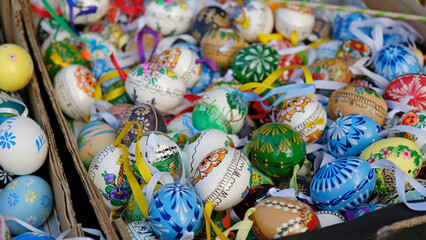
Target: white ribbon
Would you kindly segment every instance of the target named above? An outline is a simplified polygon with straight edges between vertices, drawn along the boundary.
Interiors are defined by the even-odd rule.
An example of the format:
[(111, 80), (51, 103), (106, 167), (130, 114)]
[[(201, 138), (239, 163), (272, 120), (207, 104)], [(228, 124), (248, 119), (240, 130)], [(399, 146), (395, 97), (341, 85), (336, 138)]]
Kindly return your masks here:
[(414, 97), (412, 96), (406, 96), (399, 101), (385, 100), (387, 104), (388, 108), (393, 110), (389, 111), (386, 117), (388, 119), (393, 119), (396, 113), (403, 112), (405, 113), (412, 110), (417, 109), (417, 108), (410, 105), (408, 105), (408, 102)]
[[(65, 231), (55, 239), (58, 240), (63, 240), (61, 239), (68, 240), (93, 240), (93, 238), (87, 237), (81, 237), (65, 238), (71, 231), (71, 229), (69, 229)], [(96, 229), (86, 228), (82, 228), (83, 231), (87, 233), (91, 234), (95, 236), (98, 236), (100, 240), (105, 240), (105, 238), (102, 233), (102, 232)]]
[(156, 55), (160, 54), (171, 47), (176, 41), (180, 39), (192, 44), (196, 44), (197, 42), (193, 36), (188, 34), (182, 34), (180, 35), (170, 36), (162, 39), (158, 44), (157, 48), (154, 54)]
[(233, 45), (235, 41), (236, 40), (231, 39), (227, 41), (226, 44), (220, 47), (219, 50), (222, 53), (226, 53)]
[(144, 28), (146, 26), (147, 22), (146, 17), (143, 15), (139, 17), (132, 22), (127, 25), (120, 25), (124, 32), (129, 33), (134, 30), (136, 29), (137, 31), (138, 32)]
[[(140, 61), (138, 53), (138, 51), (127, 51), (125, 52), (119, 52), (114, 55), (115, 58), (118, 64), (121, 68), (123, 68), (131, 66)], [(111, 68), (115, 68), (115, 67), (110, 58), (106, 58), (105, 61), (105, 63), (106, 67)]]
[(45, 21), (41, 21), (40, 23), (40, 27), (46, 32), (47, 32), (49, 36), (55, 34), (56, 30), (57, 29), (52, 28), (52, 26), (48, 23), (50, 22)]
[(89, 110), (91, 115), (92, 115), (98, 112), (102, 112), (106, 111), (111, 107), (114, 105), (106, 101), (102, 100), (95, 100), (93, 104), (90, 106)]
[(187, 230), (184, 230), (182, 237), (181, 236), (180, 240), (190, 240), (194, 239), (195, 235), (194, 232), (190, 231), (192, 232), (188, 232)]
[(398, 125), (396, 126), (391, 128), (380, 132), (379, 135), (384, 136), (385, 136), (390, 133), (399, 132), (407, 132), (416, 136), (422, 137), (426, 139), (426, 130), (418, 128), (412, 126), (404, 125)]
[(159, 182), (160, 181), (163, 186), (166, 184), (170, 183), (174, 183), (172, 176), (167, 172), (163, 172), (157, 171), (159, 172), (154, 173), (148, 184), (144, 187), (147, 190), (145, 191), (146, 195), (145, 198), (148, 205), (149, 206), (153, 198), (154, 190), (155, 187), (158, 181)]
[(336, 90), (340, 88), (349, 85), (346, 83), (333, 81), (325, 80), (313, 80), (313, 84), (315, 85), (316, 89), (323, 89), (332, 90)]
[(0, 108), (0, 113), (10, 113), (18, 115), (25, 117), (27, 117), (29, 111), (26, 105), (21, 101), (17, 99), (10, 97), (3, 97), (3, 95), (0, 99), (0, 104), (4, 102), (4, 101), (8, 101), (18, 103), (18, 104), (23, 106), (24, 108), (24, 110), (21, 115), (16, 109), (10, 108)]
[(383, 88), (390, 82), (385, 78), (380, 75), (377, 74), (372, 72), (365, 67), (366, 65), (368, 66), (371, 62), (371, 58), (369, 57), (363, 57), (355, 62), (352, 66), (349, 66), (349, 70), (350, 70), (352, 74), (356, 75), (358, 74), (367, 76), (371, 78), (378, 87)]
[(237, 148), (241, 147), (250, 142), (247, 138), (248, 137), (243, 138), (239, 138), (237, 135), (233, 135), (229, 134), (228, 135), (232, 140), (232, 141), (234, 144), (235, 148)]
[(311, 204), (313, 204), (311, 197), (309, 197), (300, 192), (299, 192), (297, 196), (296, 195), (295, 189), (293, 188), (284, 189), (280, 190), (276, 188), (270, 188), (268, 191), (267, 195), (270, 197), (280, 197), (292, 199), (298, 201), (299, 201), (298, 198), (303, 199), (307, 201)]
[(230, 68), (229, 68), (226, 73), (224, 77), (224, 82), (231, 82), (233, 79), (234, 81), (233, 70)]

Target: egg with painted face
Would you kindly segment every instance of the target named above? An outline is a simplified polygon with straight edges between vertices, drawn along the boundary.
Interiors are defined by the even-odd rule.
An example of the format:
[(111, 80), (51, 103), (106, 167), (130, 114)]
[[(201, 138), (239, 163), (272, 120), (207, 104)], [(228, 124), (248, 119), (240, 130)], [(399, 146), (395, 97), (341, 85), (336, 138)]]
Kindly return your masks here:
[(137, 66), (131, 70), (127, 77), (125, 84), (126, 91), (136, 103), (151, 103), (159, 110), (166, 113), (172, 111), (182, 103), (186, 88), (183, 81), (173, 72), (169, 69), (157, 63), (145, 63)]
[(34, 66), (33, 61), (31, 57), (26, 50), (19, 46), (15, 44), (2, 44), (0, 47), (0, 57), (1, 61), (0, 70), (0, 90), (9, 91), (17, 91), (23, 88), (31, 81), (33, 74), (34, 70)]
[[(3, 216), (15, 217), (28, 224), (38, 229), (48, 218), (52, 210), (54, 201), (52, 190), (49, 184), (43, 179), (34, 175), (23, 175), (15, 179), (6, 186), (0, 195), (0, 211)], [(6, 221), (6, 222), (11, 234), (16, 235), (30, 231), (28, 229), (13, 221)]]
[(201, 98), (195, 102), (195, 106), (193, 112), (193, 124), (198, 130), (213, 129), (217, 129), (229, 134), (235, 134), (239, 132), (243, 126), (247, 116), (248, 107), (247, 106), (247, 101), (243, 93), (237, 89), (229, 87), (223, 87), (214, 89), (204, 93)]
[(103, 199), (107, 206), (113, 210), (123, 209), (126, 205), (131, 193), (131, 189), (124, 168), (124, 162), (122, 149), (119, 147), (115, 147), (112, 145), (108, 145), (98, 152), (92, 161), (88, 170), (88, 174), (91, 179), (103, 198)]
[(322, 210), (331, 211), (352, 210), (358, 207), (368, 199), (372, 193), (376, 180), (376, 175), (374, 170), (364, 159), (356, 157), (346, 157), (344, 158), (339, 158), (324, 165), (314, 174), (310, 187), (310, 191), (312, 200), (316, 206)]
[(268, 34), (272, 32), (274, 25), (273, 14), (271, 10), (265, 3), (261, 1), (257, 1), (247, 0), (236, 9), (233, 20), (233, 24), (244, 37), (247, 41), (252, 42), (258, 42), (258, 34)]
[(95, 101), (94, 95), (97, 81), (88, 68), (80, 65), (70, 65), (61, 69), (56, 75), (53, 83), (58, 103), (64, 113), (71, 118), (78, 120), (83, 120), (86, 116), (90, 115), (90, 107)]
[[(401, 171), (414, 178), (416, 177), (420, 170), (423, 161), (421, 152), (418, 146), (412, 141), (406, 138), (394, 137), (381, 140), (372, 144), (368, 147), (360, 154), (360, 158), (372, 163), (380, 159), (385, 159), (392, 162), (401, 169)], [(381, 194), (388, 194), (396, 191), (394, 170), (382, 169), (379, 168), (375, 169), (377, 176), (375, 192)]]
[(384, 91), (384, 99), (388, 100), (400, 102), (406, 102), (406, 104), (420, 109), (426, 110), (426, 74), (415, 73), (417, 74), (408, 74), (396, 77), (396, 78), (389, 82)]
[(250, 188), (251, 176), (251, 165), (249, 161), (240, 151), (234, 148), (226, 147), (214, 150), (204, 157), (198, 166), (194, 176), (194, 188), (197, 194), (200, 196), (204, 203), (209, 202), (213, 202), (213, 209), (216, 211), (222, 211), (231, 208), (241, 202), (247, 194)]
[(312, 32), (314, 27), (315, 21), (315, 17), (311, 8), (306, 7), (298, 6), (294, 4), (285, 4), (276, 10), (275, 15), (275, 26), (278, 32), (282, 34), (286, 39), (291, 39), (293, 32), (296, 32), (297, 40), (300, 41), (306, 39)]
[(307, 96), (300, 96), (288, 100), (284, 106), (278, 109), (277, 118), (276, 116), (277, 121), (287, 124), (291, 127), (301, 135), (304, 141), (309, 143), (317, 141), (321, 136), (327, 124), (327, 114), (322, 104), (318, 101), (311, 97)]

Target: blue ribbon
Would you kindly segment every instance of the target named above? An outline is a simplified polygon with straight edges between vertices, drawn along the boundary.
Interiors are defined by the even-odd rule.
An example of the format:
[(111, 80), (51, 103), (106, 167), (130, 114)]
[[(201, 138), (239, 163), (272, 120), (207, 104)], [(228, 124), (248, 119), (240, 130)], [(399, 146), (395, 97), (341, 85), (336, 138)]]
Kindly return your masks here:
[[(76, 28), (74, 24), (73, 17), (73, 7), (81, 9), (85, 7), (81, 7), (79, 6), (75, 3), (75, 0), (67, 0), (68, 6), (69, 4), (70, 16), (70, 25), (73, 31), (79, 36), (80, 36), (80, 33)], [(86, 6), (87, 10), (81, 11), (76, 15), (76, 17), (84, 15), (87, 15), (92, 13), (96, 13), (97, 9), (97, 6)]]
[(103, 120), (115, 130), (117, 131), (119, 126), (119, 122), (115, 116), (108, 112), (97, 112), (99, 113), (92, 114), (90, 118), (90, 122), (95, 121)]
[(92, 55), (95, 50), (99, 50), (103, 51), (106, 55), (110, 52), (110, 48), (109, 50), (105, 45), (101, 44), (97, 44), (95, 39), (86, 39), (87, 41), (91, 46), (89, 49), (91, 54)]
[(199, 131), (200, 130), (196, 129), (192, 123), (192, 118), (186, 115), (182, 115), (182, 122), (185, 127), (188, 127), (191, 131), (193, 135), (196, 135)]

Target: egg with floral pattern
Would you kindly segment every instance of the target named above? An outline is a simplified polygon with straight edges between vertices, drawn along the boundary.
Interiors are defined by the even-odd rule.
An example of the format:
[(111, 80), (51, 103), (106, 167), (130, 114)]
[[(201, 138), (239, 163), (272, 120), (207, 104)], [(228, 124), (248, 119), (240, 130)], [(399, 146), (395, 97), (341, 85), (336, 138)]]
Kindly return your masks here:
[[(351, 77), (351, 73), (348, 64), (341, 59), (337, 58), (328, 59), (320, 60), (312, 64), (309, 68), (310, 71), (314, 80), (323, 80), (340, 82), (349, 84)], [(317, 93), (324, 95), (329, 97), (334, 90), (321, 89), (317, 89)]]
[(414, 107), (421, 109), (426, 110), (426, 74), (417, 73), (415, 74), (408, 74), (397, 77), (388, 83), (384, 91), (384, 98), (388, 100), (400, 102), (404, 101), (406, 99), (408, 100), (407, 104)]
[[(426, 131), (426, 110), (415, 109), (410, 111), (409, 111), (403, 115), (397, 125), (405, 125), (410, 126)], [(426, 160), (426, 135), (417, 135), (405, 132), (400, 132), (395, 136), (402, 137), (403, 137), (411, 140), (415, 142), (419, 147), (423, 155), (423, 159)]]
[(351, 66), (358, 60), (364, 57), (368, 57), (370, 56), (372, 52), (369, 46), (363, 42), (358, 40), (352, 39), (347, 39), (340, 44), (335, 54), (335, 57), (338, 58), (342, 59), (350, 66)]
[[(401, 171), (414, 178), (416, 177), (420, 170), (423, 161), (421, 152), (418, 146), (412, 141), (408, 139), (399, 137), (393, 137), (389, 138), (383, 139), (372, 144), (361, 153), (360, 158), (372, 163), (380, 159), (385, 159), (392, 162), (401, 169)], [(396, 191), (394, 170), (382, 169), (375, 169), (377, 176), (375, 192), (381, 194), (388, 194)]]
[(31, 57), (25, 49), (15, 44), (2, 44), (0, 47), (0, 57), (1, 61), (0, 70), (0, 90), (9, 91), (17, 91), (23, 88), (31, 81), (34, 71), (34, 66), (33, 61)]
[(370, 164), (361, 158), (355, 157), (345, 157), (343, 158), (339, 158), (324, 165), (314, 174), (310, 187), (310, 191), (312, 200), (316, 206), (322, 210), (331, 211), (351, 210), (356, 208), (366, 201), (372, 193), (376, 180), (376, 175), (373, 168), (371, 168)]
[[(47, 220), (52, 210), (54, 200), (52, 190), (49, 184), (43, 179), (34, 175), (23, 175), (15, 179), (6, 186), (0, 195), (0, 213), (4, 216), (8, 216), (15, 217), (32, 226), (38, 229)], [(13, 221), (6, 221), (6, 222), (11, 234), (16, 235), (30, 231), (30, 230)]]
[(187, 234), (191, 234), (191, 236), (197, 236), (203, 225), (203, 217), (204, 207), (201, 199), (194, 190), (193, 188), (179, 183), (169, 183), (159, 188), (154, 194), (148, 210), (149, 217), (152, 229), (160, 239), (180, 239)]

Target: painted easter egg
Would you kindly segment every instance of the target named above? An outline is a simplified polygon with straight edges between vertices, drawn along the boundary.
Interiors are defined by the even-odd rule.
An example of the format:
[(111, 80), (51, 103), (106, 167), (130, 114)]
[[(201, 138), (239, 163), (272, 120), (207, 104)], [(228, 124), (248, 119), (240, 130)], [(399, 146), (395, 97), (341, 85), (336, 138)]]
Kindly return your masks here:
[(79, 133), (77, 139), (77, 144), (80, 158), (83, 162), (86, 169), (89, 169), (91, 162), (97, 153), (105, 147), (114, 143), (117, 137), (117, 133), (112, 127), (105, 123), (101, 121), (91, 121), (85, 125)]
[(118, 104), (114, 105), (107, 109), (107, 112), (111, 114), (119, 121), (121, 120), (122, 116), (126, 110), (127, 111), (131, 106), (132, 108), (132, 104), (126, 103), (121, 103), (123, 104)]
[(216, 211), (222, 211), (231, 208), (241, 202), (247, 194), (250, 188), (251, 173), (251, 169), (249, 161), (242, 153), (234, 148), (228, 147), (217, 149), (206, 155), (200, 164), (199, 164), (194, 176), (194, 187), (196, 192), (200, 196), (204, 203), (209, 202), (213, 202), (213, 209)]
[(357, 157), (344, 157), (327, 163), (318, 170), (313, 177), (310, 189), (312, 199), (316, 206), (322, 210), (330, 211), (351, 210), (355, 209), (367, 200), (373, 192), (376, 180), (376, 175), (369, 163), (362, 159)]
[(173, 110), (182, 103), (186, 88), (183, 81), (167, 68), (157, 63), (145, 63), (137, 66), (130, 71), (125, 82), (126, 91), (136, 103), (151, 103), (159, 110), (166, 113)]
[[(368, 19), (365, 15), (357, 13), (351, 13), (349, 14), (341, 14), (336, 16), (332, 30), (332, 38), (340, 40), (342, 41), (353, 38), (352, 39), (356, 38), (349, 29), (351, 23), (355, 21), (363, 21)], [(371, 28), (361, 28), (360, 30), (366, 34), (366, 35), (370, 35)]]
[[(303, 65), (303, 59), (301, 59), (306, 57), (304, 52), (300, 52), (298, 53), (292, 54), (280, 55), (280, 60), (278, 66), (278, 68), (287, 67), (295, 65)], [(284, 49), (292, 48), (293, 46), (288, 40), (284, 39), (280, 41), (272, 41), (268, 43), (268, 47), (269, 46), (273, 48), (277, 51), (279, 52)], [(284, 83), (288, 82), (289, 81), (292, 74), (294, 73), (295, 69), (289, 69), (291, 70), (284, 71), (282, 75), (279, 77), (277, 81)]]
[(53, 42), (49, 47), (48, 47), (44, 56), (44, 61), (48, 72), (51, 78), (54, 78), (58, 71), (67, 66), (72, 64), (76, 64), (87, 67), (87, 65), (79, 51), (76, 47), (70, 44), (65, 41)]
[[(213, 211), (211, 217), (211, 219), (215, 224), (222, 232), (228, 229), (237, 222), (231, 218), (231, 212), (229, 211), (224, 211), (216, 212), (218, 211)], [(207, 239), (206, 227), (206, 220), (202, 229), (200, 233), (197, 237), (203, 239)], [(211, 231), (211, 236), (216, 238), (217, 234), (213, 231)]]
[(229, 16), (227, 12), (221, 8), (216, 6), (210, 6), (205, 8), (204, 8), (199, 11), (191, 28), (191, 35), (199, 42), (200, 42), (205, 33), (209, 31), (210, 29), (220, 27), (230, 27), (230, 21)]
[(260, 1), (246, 0), (236, 9), (233, 20), (233, 24), (244, 37), (247, 41), (252, 42), (258, 42), (258, 34), (268, 34), (272, 32), (274, 24), (273, 14), (271, 10), (264, 2)]
[(111, 42), (115, 47), (119, 48), (123, 46), (128, 42), (129, 38), (129, 37), (117, 23), (115, 23), (108, 19), (106, 19), (102, 21), (98, 21), (86, 26), (85, 28), (85, 32), (99, 33), (101, 37)]
[(278, 123), (268, 123), (263, 125), (257, 129), (250, 143), (250, 160), (258, 169), (272, 177), (283, 177), (292, 173), (294, 166), (297, 165), (302, 166), (306, 153), (305, 143), (299, 133), (291, 129), (289, 125), (276, 122)]
[(8, 43), (0, 45), (0, 58), (2, 63), (0, 67), (0, 89), (6, 91), (15, 91), (19, 90), (23, 88), (29, 83), (32, 78), (34, 70), (34, 66), (33, 61), (30, 55), (21, 47), (17, 45)]
[(203, 92), (212, 84), (215, 74), (211, 69), (206, 63), (202, 63), (201, 75), (200, 76), (199, 80), (194, 84), (192, 88), (189, 89), (190, 93), (194, 94), (198, 94)]
[(174, 119), (167, 124), (168, 134), (171, 138), (180, 148), (184, 148), (189, 139), (195, 134), (193, 134), (192, 117), (192, 112), (187, 112), (189, 113), (185, 113)]
[[(199, 132), (189, 139), (183, 150), (187, 156), (185, 159), (187, 160), (186, 167), (188, 168), (186, 173), (190, 175), (188, 176), (193, 176), (197, 170), (198, 166), (203, 160), (205, 156), (214, 150), (219, 148), (230, 147), (235, 147), (233, 142), (231, 138), (225, 132), (215, 129), (207, 129)], [(214, 139), (214, 141), (210, 140)]]
[[(149, 220), (145, 217), (136, 201), (136, 199), (134, 193), (132, 192), (130, 197), (128, 201), (127, 208), (127, 215), (129, 219), (130, 222), (140, 221), (141, 220), (147, 221)], [(148, 184), (144, 183), (140, 185), (141, 189), (144, 189), (142, 188)], [(145, 196), (146, 192), (142, 192), (144, 195)]]
[(50, 235), (46, 233), (32, 232), (29, 232), (18, 235), (12, 239), (16, 240), (54, 240), (55, 238)]
[(269, 197), (268, 193), (269, 189), (276, 187), (273, 185), (267, 184), (263, 184), (265, 185), (259, 185), (255, 187), (250, 189), (247, 195), (243, 200), (243, 201), (233, 207), (233, 210), (237, 216), (241, 219), (244, 219), (244, 216), (246, 212), (249, 208), (253, 207), (257, 204), (264, 199)]
[(253, 224), (253, 231), (257, 239), (265, 240), (270, 239), (280, 238), (308, 231), (312, 231), (320, 228), (319, 220), (314, 211), (308, 206), (301, 202), (287, 198), (277, 197), (269, 197), (258, 203), (255, 207), (255, 211), (252, 216)]
[(376, 73), (382, 76), (390, 81), (393, 79), (405, 74), (415, 73), (419, 73), (420, 66), (418, 60), (412, 51), (408, 48), (403, 45), (399, 44), (392, 44), (384, 47), (378, 51), (374, 58), (373, 66)]
[(255, 167), (252, 167), (252, 175), (251, 184), (251, 188), (253, 188), (259, 185), (265, 184), (274, 185), (274, 182), (271, 177), (270, 177)]
[(159, 239), (156, 235), (152, 229), (151, 224), (145, 220), (141, 220), (137, 221), (133, 221), (127, 224), (126, 227), (129, 234), (132, 240), (159, 240)]
[[(126, 125), (128, 123), (131, 121), (137, 121), (141, 126), (141, 134), (151, 131), (157, 131), (165, 133), (167, 132), (167, 126), (164, 120), (163, 116), (152, 104), (139, 103), (134, 105), (125, 111), (122, 116), (117, 133), (120, 133)], [(122, 141), (126, 146), (130, 146), (133, 141), (137, 137), (138, 129), (136, 125), (133, 125), (129, 130), (125, 136), (123, 137)]]
[(317, 211), (315, 212), (319, 220), (321, 227), (322, 228), (323, 228), (337, 224), (341, 223), (346, 222), (346, 220), (344, 216), (338, 212), (336, 211)]
[(235, 134), (239, 132), (243, 126), (247, 115), (247, 102), (243, 93), (237, 89), (228, 87), (223, 87), (214, 89), (204, 93), (199, 101), (194, 104), (196, 104), (193, 111), (193, 124), (198, 130), (213, 129), (217, 129), (229, 134)]
[(381, 130), (380, 125), (376, 121), (369, 117), (358, 114), (350, 114), (337, 118), (329, 127), (326, 136), (327, 146), (328, 152), (335, 157), (354, 156), (358, 156), (363, 150), (371, 144), (381, 139), (379, 133)]
[(240, 50), (233, 58), (231, 67), (233, 71), (235, 77), (238, 81), (242, 83), (255, 82), (261, 82), (273, 72), (278, 67), (279, 61), (279, 56), (277, 51), (270, 47), (259, 43), (250, 45)]
[(47, 138), (43, 130), (38, 123), (30, 118), (21, 116), (15, 116), (7, 119), (0, 125), (0, 147), (1, 151), (0, 158), (0, 165), (6, 170), (18, 175), (30, 174), (38, 170), (42, 166), (46, 159), (48, 152), (48, 145)]
[[(34, 175), (24, 175), (15, 179), (5, 187), (0, 195), (0, 211), (3, 216), (8, 216), (15, 217), (28, 224), (38, 229), (48, 218), (53, 207), (53, 202), (54, 200), (52, 190), (49, 184), (43, 179)], [(6, 221), (6, 222), (11, 234), (16, 235), (31, 231), (30, 230), (13, 221)]]
[(231, 66), (232, 60), (236, 53), (246, 46), (243, 36), (236, 30), (232, 28), (219, 27), (209, 30), (203, 37), (200, 44), (201, 50), (201, 54), (203, 58), (211, 59), (215, 64), (219, 72), (226, 72)]
[(168, 1), (159, 0), (149, 1), (146, 7), (145, 16), (146, 16), (147, 26), (160, 33), (166, 36), (183, 34), (189, 30), (193, 21), (194, 15), (192, 9), (185, 4), (180, 1), (176, 0)]
[(316, 49), (316, 54), (317, 54), (316, 58), (320, 60), (329, 59), (335, 58), (336, 52), (342, 41), (338, 40), (328, 40), (330, 41), (326, 41), (318, 45)]
[[(134, 101), (128, 93), (128, 92), (122, 90), (126, 88), (125, 86), (125, 82), (120, 79), (118, 79), (118, 80), (114, 82), (104, 91), (102, 95), (102, 99), (114, 105), (128, 103), (132, 104), (135, 102)], [(120, 94), (117, 93), (122, 93)]]
[(300, 41), (305, 39), (312, 33), (314, 26), (315, 21), (315, 17), (311, 9), (307, 7), (298, 6), (294, 4), (285, 4), (276, 10), (275, 15), (275, 27), (277, 31), (282, 34), (285, 38), (290, 39), (292, 38), (292, 33), (294, 30), (297, 34), (297, 40)]
[[(70, 17), (71, 17), (75, 24), (86, 24), (95, 22), (99, 20), (105, 16), (109, 8), (110, 0), (81, 0), (77, 1), (72, 1), (73, 5), (69, 4), (62, 4), (62, 11), (63, 15), (67, 21), (70, 21)], [(70, 12), (72, 7), (72, 16), (70, 16)]]
[[(426, 131), (426, 110), (415, 109), (410, 111), (409, 111), (403, 115), (397, 125), (404, 125), (411, 126), (416, 128), (421, 129)], [(415, 142), (420, 149), (424, 157), (425, 155), (426, 157), (426, 135), (416, 135), (409, 133), (405, 132), (396, 133), (398, 137), (403, 137), (411, 140)]]
[(109, 58), (111, 54), (117, 54), (118, 51), (116, 47), (109, 41), (103, 37), (98, 33), (88, 32), (89, 33), (85, 33), (81, 34), (81, 38), (85, 40), (91, 44), (86, 44), (85, 51), (90, 54), (87, 54), (90, 56), (90, 60), (101, 59)]
[(278, 109), (276, 120), (286, 124), (299, 133), (305, 142), (309, 143), (317, 141), (321, 136), (327, 124), (327, 114), (322, 104), (318, 101), (308, 96), (300, 96), (289, 99), (284, 106)]
[[(311, 73), (314, 80), (324, 80), (340, 82), (349, 84), (351, 77), (351, 73), (347, 64), (343, 60), (336, 58), (326, 59), (318, 61), (313, 64), (309, 67)], [(333, 91), (331, 90), (324, 90), (318, 91), (317, 92), (326, 96), (330, 96)]]
[(196, 62), (199, 58), (197, 54), (191, 50), (185, 47), (174, 47), (167, 50), (162, 53), (156, 58), (156, 62), (166, 67), (176, 74), (177, 78), (181, 79), (184, 83), (187, 88), (193, 87), (195, 83), (200, 79), (201, 73), (202, 65)]
[(350, 66), (351, 66), (358, 60), (364, 57), (368, 57), (371, 56), (372, 52), (369, 46), (363, 42), (358, 40), (352, 39), (347, 39), (340, 44), (335, 54), (335, 57), (343, 60)]
[(124, 168), (122, 148), (118, 147), (114, 147), (113, 145), (108, 145), (98, 152), (92, 161), (88, 171), (88, 175), (100, 192), (106, 205), (113, 210), (118, 210), (125, 207), (131, 193), (131, 189)]
[(193, 188), (179, 183), (169, 183), (159, 188), (154, 194), (148, 210), (151, 227), (160, 239), (180, 239), (185, 235), (191, 233), (192, 236), (197, 236), (203, 225), (203, 217), (204, 207), (201, 199), (194, 190)]
[[(177, 144), (172, 140), (165, 134), (160, 132), (150, 132), (145, 134), (138, 140), (139, 150), (141, 155), (149, 171), (153, 174), (159, 171), (164, 172), (168, 172), (171, 174), (173, 174), (179, 166), (181, 161), (180, 150)], [(129, 159), (131, 166), (133, 172), (142, 179), (142, 176), (137, 167), (136, 162), (136, 141), (133, 141), (129, 148)]]
[(54, 79), (54, 87), (58, 103), (64, 113), (71, 118), (79, 120), (83, 120), (86, 116), (90, 115), (90, 106), (95, 102), (94, 94), (97, 81), (91, 73), (89, 69), (80, 65), (70, 65), (61, 69), (56, 75)]
[[(405, 173), (414, 178), (420, 171), (422, 163), (422, 156), (419, 147), (409, 139), (397, 137), (390, 137), (392, 138), (383, 139), (372, 144), (361, 153), (360, 158), (367, 160), (370, 164), (380, 159), (385, 159), (391, 161), (401, 169)], [(375, 169), (377, 177), (375, 191), (380, 194), (387, 194), (396, 191), (394, 170), (382, 169)]]
[(384, 98), (388, 100), (400, 102), (405, 98), (410, 98), (407, 104), (415, 107), (421, 109), (426, 110), (426, 74), (407, 74), (398, 77), (389, 82), (384, 91)]
[(333, 92), (330, 97), (328, 104), (329, 116), (334, 120), (341, 116), (345, 116), (351, 114), (361, 114), (369, 117), (375, 120), (381, 126), (383, 125), (386, 119), (386, 115), (388, 110), (387, 105), (385, 101), (381, 95), (372, 89), (363, 87), (359, 85), (347, 85)]
[(70, 44), (75, 46), (79, 45), (76, 39), (72, 37), (70, 33), (69, 32), (65, 30), (60, 28), (56, 33), (51, 35), (42, 43), (41, 48), (41, 52), (43, 56), (44, 56), (47, 49), (53, 42), (62, 41), (64, 41)]

